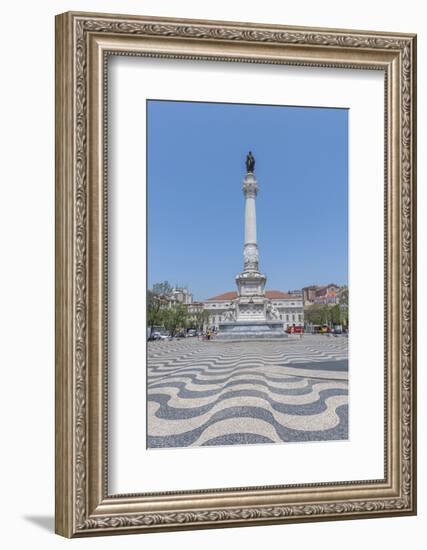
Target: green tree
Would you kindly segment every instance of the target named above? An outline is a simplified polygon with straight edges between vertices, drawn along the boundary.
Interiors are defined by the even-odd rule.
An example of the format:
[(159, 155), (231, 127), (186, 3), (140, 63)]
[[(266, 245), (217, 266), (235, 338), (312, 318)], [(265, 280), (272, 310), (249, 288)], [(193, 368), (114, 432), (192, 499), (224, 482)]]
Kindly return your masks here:
[(321, 304), (314, 304), (306, 307), (304, 312), (305, 322), (316, 325), (321, 325), (325, 324), (332, 325), (336, 325), (341, 324), (348, 325), (348, 290), (346, 289), (342, 296), (343, 301), (333, 305)]
[(331, 316), (331, 320), (334, 325), (338, 325), (341, 324), (342, 320), (341, 309), (339, 305), (340, 304), (334, 304), (330, 309)]
[(202, 331), (205, 325), (208, 323), (209, 319), (209, 312), (203, 309), (197, 311), (193, 314), (192, 319), (196, 328), (198, 331)]
[(339, 292), (339, 305), (343, 306), (348, 307), (349, 292), (347, 286), (343, 287), (342, 287)]
[(163, 310), (165, 306), (165, 301), (151, 290), (147, 290), (147, 323), (152, 332), (153, 327), (156, 326), (162, 325)]
[(344, 326), (348, 327), (348, 321), (349, 311), (348, 307), (349, 295), (349, 291), (347, 286), (346, 286), (341, 289), (341, 290), (339, 294), (339, 305), (341, 313), (341, 321)]
[(304, 312), (304, 317), (306, 322), (316, 325), (320, 325), (326, 323), (328, 317), (327, 312), (324, 305), (318, 304), (312, 304), (314, 305), (307, 306)]
[(189, 318), (188, 312), (186, 307), (180, 304), (171, 306), (163, 311), (163, 324), (169, 333), (172, 337), (181, 329), (186, 328)]
[(327, 305), (323, 305), (321, 306), (322, 318), (322, 324), (329, 324), (331, 320), (331, 316), (329, 307)]
[(165, 281), (153, 284), (152, 291), (155, 295), (159, 296), (166, 297), (170, 296), (172, 294), (173, 288), (168, 281)]
[(338, 305), (316, 304), (305, 307), (304, 315), (305, 321), (312, 324), (316, 325), (333, 324), (340, 324), (341, 313)]
[(168, 299), (172, 292), (173, 288), (167, 281), (154, 284), (151, 290), (147, 290), (147, 323), (151, 330), (151, 332), (154, 326), (160, 326), (164, 325), (163, 319), (165, 310), (168, 304)]

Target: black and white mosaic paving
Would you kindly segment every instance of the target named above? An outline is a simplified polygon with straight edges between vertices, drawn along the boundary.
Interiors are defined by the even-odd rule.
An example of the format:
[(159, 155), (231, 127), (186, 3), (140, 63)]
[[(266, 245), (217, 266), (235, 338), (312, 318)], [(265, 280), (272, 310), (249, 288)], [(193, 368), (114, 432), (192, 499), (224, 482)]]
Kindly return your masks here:
[(149, 342), (148, 347), (147, 386), (147, 448), (159, 448), (311, 441), (343, 440), (348, 438), (348, 340), (346, 336), (305, 335), (292, 337), (284, 341), (208, 342), (192, 338), (162, 342)]

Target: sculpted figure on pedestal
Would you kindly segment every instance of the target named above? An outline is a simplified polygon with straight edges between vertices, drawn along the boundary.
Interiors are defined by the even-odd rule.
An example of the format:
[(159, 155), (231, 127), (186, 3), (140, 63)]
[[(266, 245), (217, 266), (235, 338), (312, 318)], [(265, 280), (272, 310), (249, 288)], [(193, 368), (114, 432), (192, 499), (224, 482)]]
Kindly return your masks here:
[(235, 321), (235, 315), (233, 310), (230, 310), (226, 312), (224, 316), (224, 321)]
[(255, 159), (250, 150), (246, 158), (246, 169), (248, 173), (252, 173), (254, 172), (255, 164)]
[(280, 317), (279, 313), (275, 307), (269, 302), (266, 309), (267, 317), (274, 320), (279, 319)]

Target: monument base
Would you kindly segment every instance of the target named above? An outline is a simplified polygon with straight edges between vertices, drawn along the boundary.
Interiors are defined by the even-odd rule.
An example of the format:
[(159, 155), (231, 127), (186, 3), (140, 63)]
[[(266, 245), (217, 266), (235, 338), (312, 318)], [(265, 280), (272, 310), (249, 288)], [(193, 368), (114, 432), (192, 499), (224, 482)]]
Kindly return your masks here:
[(228, 341), (232, 340), (236, 341), (245, 340), (250, 340), (281, 339), (289, 337), (284, 331), (282, 321), (273, 321), (263, 320), (261, 321), (244, 321), (224, 322), (219, 324), (219, 331), (215, 338), (216, 341)]

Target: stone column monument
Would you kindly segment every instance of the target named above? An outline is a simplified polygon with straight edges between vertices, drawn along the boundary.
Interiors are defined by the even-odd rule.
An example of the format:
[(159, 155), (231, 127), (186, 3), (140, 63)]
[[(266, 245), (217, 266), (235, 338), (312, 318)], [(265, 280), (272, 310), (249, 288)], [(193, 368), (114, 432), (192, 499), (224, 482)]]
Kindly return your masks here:
[(245, 199), (245, 219), (243, 256), (244, 260), (243, 271), (235, 277), (238, 290), (238, 295), (233, 304), (234, 310), (232, 314), (228, 316), (227, 321), (219, 324), (219, 330), (218, 339), (280, 338), (287, 336), (283, 329), (283, 322), (279, 320), (279, 316), (271, 302), (265, 295), (266, 276), (259, 271), (259, 254), (257, 240), (256, 213), (256, 199), (259, 189), (257, 180), (254, 173), (255, 159), (250, 151), (246, 159), (246, 174), (243, 180), (243, 192)]

